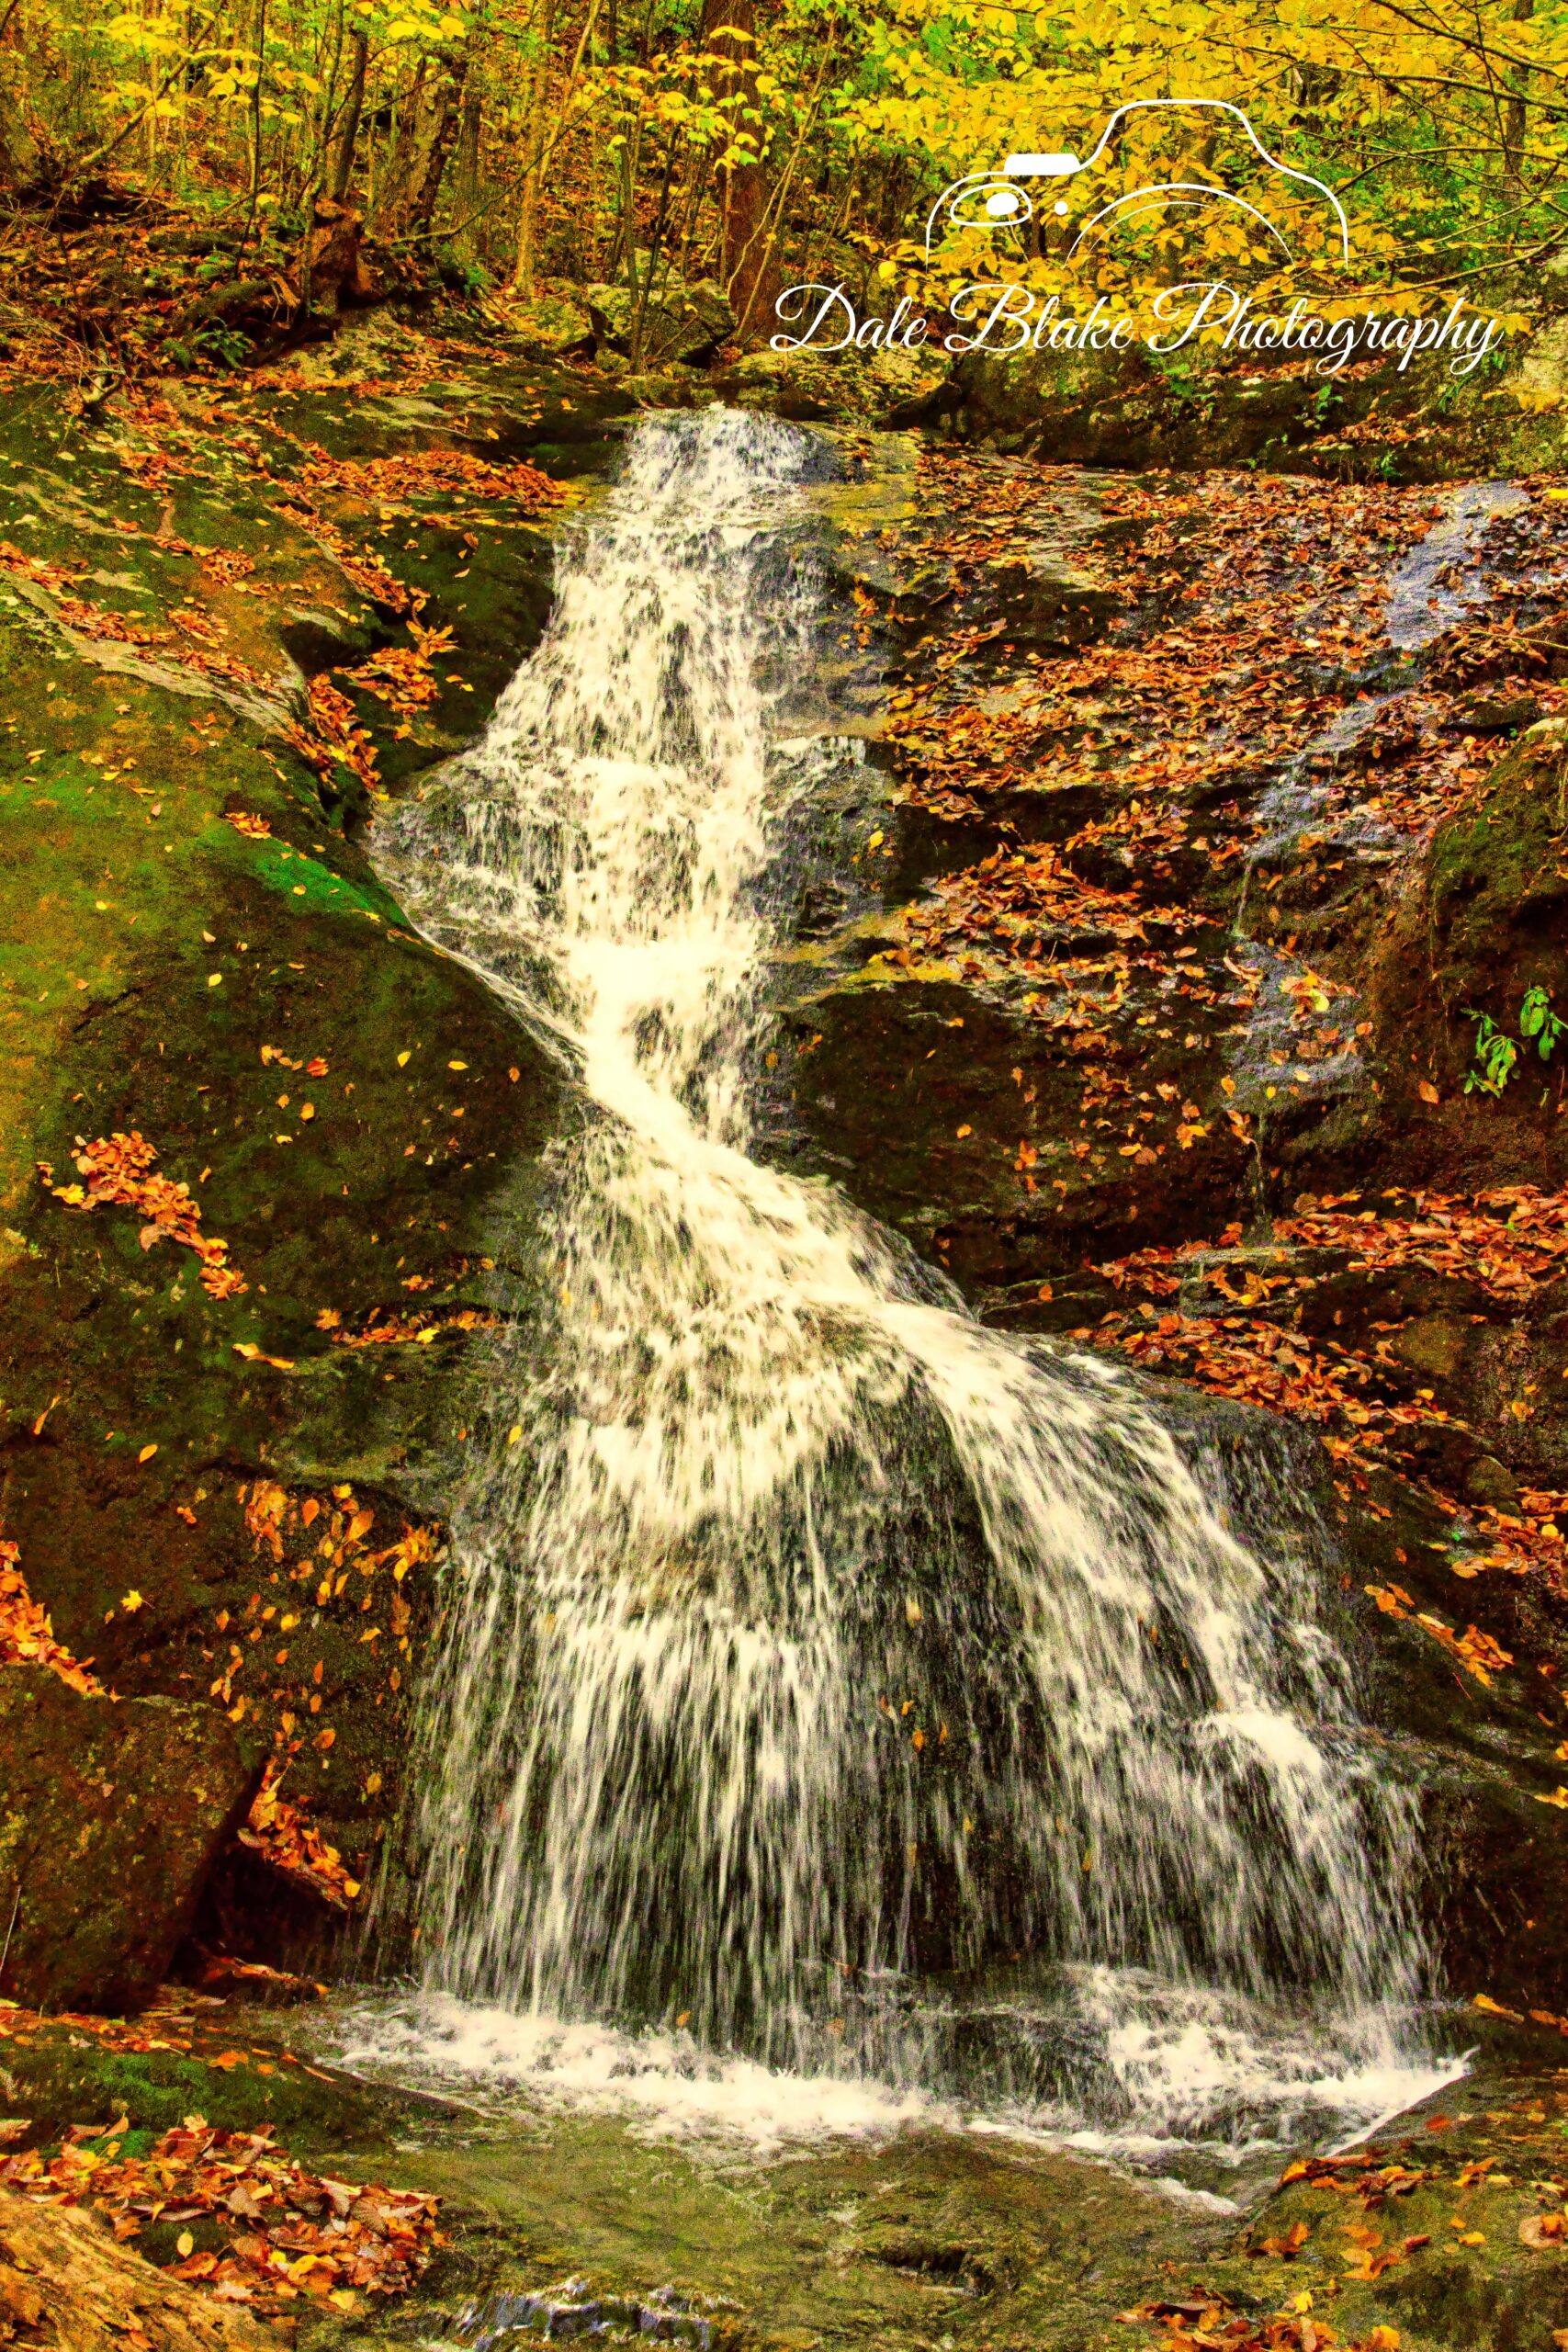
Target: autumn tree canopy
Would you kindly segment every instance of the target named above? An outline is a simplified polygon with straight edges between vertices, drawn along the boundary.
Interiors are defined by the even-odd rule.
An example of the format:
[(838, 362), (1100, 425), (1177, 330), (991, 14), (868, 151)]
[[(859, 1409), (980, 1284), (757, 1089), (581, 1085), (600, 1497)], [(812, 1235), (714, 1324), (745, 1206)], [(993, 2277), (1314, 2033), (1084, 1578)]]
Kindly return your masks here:
[(527, 302), (547, 281), (620, 283), (637, 299), (671, 276), (723, 281), (745, 342), (768, 333), (776, 289), (801, 280), (843, 281), (858, 301), (880, 281), (927, 285), (997, 252), (998, 232), (942, 221), (928, 258), (925, 216), (946, 185), (1024, 150), (1094, 159), (999, 237), (1017, 266), (1105, 288), (1168, 280), (1192, 263), (1265, 277), (1304, 272), (1322, 288), (1472, 287), (1501, 269), (1525, 292), (1568, 232), (1568, 6), (1552, 0), (1057, 0), (1033, 10), (975, 0), (0, 0), (0, 183), (17, 217), (151, 195), (222, 229), (233, 245), (300, 298), (359, 267), (360, 230), (386, 266), (508, 303)]

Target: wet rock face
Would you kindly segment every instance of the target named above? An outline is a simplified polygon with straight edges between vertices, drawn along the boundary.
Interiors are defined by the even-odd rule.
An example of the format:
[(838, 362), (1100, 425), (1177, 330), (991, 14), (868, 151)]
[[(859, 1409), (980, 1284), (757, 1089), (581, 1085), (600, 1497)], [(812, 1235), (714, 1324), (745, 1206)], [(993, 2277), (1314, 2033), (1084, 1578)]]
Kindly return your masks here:
[(123, 2011), (143, 2007), (165, 1975), (213, 1860), (243, 1817), (259, 1780), (259, 1765), (244, 1755), (226, 1717), (216, 1707), (154, 1698), (121, 1701), (84, 1696), (46, 1668), (18, 1666), (0, 1669), (0, 1901), (9, 1921), (0, 1994), (30, 2007)]
[[(1130, 484), (1059, 466), (926, 455), (903, 510), (840, 563), (890, 671), (884, 736), (793, 855), (796, 944), (780, 963), (773, 1064), (758, 1074), (762, 1148), (835, 1182), (951, 1276), (986, 1321), (1125, 1352), (1146, 1369), (1279, 1408), (1205, 1414), (1192, 1385), (1168, 1391), (1171, 1423), (1244, 1499), (1274, 1430), (1300, 1442), (1269, 1475), (1258, 1541), (1290, 1528), (1299, 1498), (1379, 1755), (1418, 1793), (1425, 1867), (1422, 1904), (1438, 1984), (1559, 2013), (1568, 2008), (1561, 1684), (1568, 1642), (1557, 1523), (1568, 1475), (1568, 1319), (1556, 1222), (1517, 1282), (1488, 1261), (1509, 1201), (1451, 1237), (1483, 1185), (1560, 1187), (1566, 1169), (1558, 1070), (1528, 1054), (1504, 1098), (1464, 1094), (1477, 1007), (1512, 1027), (1529, 987), (1568, 1006), (1562, 938), (1564, 724), (1536, 639), (1557, 594), (1555, 509), (1496, 482), (1442, 498), (1221, 478)], [(1055, 605), (1032, 629), (1019, 604), (1023, 574)], [(1375, 1247), (1382, 1217), (1411, 1228), (1396, 1250)], [(1495, 730), (1527, 729), (1499, 763)]]

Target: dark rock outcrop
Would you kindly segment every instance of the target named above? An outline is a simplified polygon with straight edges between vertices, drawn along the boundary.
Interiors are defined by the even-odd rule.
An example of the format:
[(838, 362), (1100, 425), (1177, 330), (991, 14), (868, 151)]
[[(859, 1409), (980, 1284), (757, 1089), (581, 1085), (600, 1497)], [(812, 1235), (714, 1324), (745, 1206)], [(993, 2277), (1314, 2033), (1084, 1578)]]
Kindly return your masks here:
[(156, 1698), (122, 1701), (83, 1695), (48, 1668), (19, 1666), (0, 1670), (0, 1898), (10, 1923), (0, 1969), (0, 1994), (35, 2008), (126, 2011), (145, 2005), (167, 1973), (212, 1861), (244, 1815), (259, 1778), (259, 1765), (244, 1756), (228, 1721), (216, 1707)]

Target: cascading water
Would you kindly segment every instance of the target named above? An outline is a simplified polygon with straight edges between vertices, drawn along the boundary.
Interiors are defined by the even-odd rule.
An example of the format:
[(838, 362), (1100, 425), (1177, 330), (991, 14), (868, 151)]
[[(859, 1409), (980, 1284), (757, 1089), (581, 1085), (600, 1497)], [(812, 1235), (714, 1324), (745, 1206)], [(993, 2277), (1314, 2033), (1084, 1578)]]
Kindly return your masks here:
[(1298, 1544), (1244, 1544), (1142, 1390), (1106, 1363), (983, 1329), (944, 1281), (832, 1193), (751, 1157), (748, 1077), (767, 1047), (765, 986), (787, 822), (846, 746), (779, 737), (781, 697), (811, 666), (825, 609), (799, 528), (803, 486), (824, 470), (827, 445), (784, 424), (716, 412), (639, 426), (617, 492), (566, 549), (551, 627), (506, 691), (484, 741), (403, 817), (386, 854), (392, 881), (429, 933), (503, 986), (575, 1064), (586, 1111), (552, 1167), (540, 1317), (492, 1365), (490, 1425), (453, 1517), (455, 1566), (421, 1815), (422, 1932), (432, 1993), (499, 2006), (543, 2067), (610, 2036), (618, 2066), (686, 2077), (735, 2064), (840, 2084), (860, 2079), (1055, 2125), (1243, 2137), (1297, 2099), (1363, 2116), (1388, 2103), (1395, 2015), (1417, 1991), (1411, 1803), (1371, 1762)]

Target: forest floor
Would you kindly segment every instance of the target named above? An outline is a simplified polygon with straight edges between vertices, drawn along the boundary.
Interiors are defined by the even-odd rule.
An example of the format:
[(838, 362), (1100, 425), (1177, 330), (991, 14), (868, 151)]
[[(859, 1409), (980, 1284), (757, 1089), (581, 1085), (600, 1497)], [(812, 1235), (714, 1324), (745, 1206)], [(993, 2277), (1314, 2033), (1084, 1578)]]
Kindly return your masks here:
[[(1487, 506), (1446, 490), (1258, 474), (1117, 477), (973, 452), (865, 424), (843, 426), (845, 655), (884, 705), (863, 798), (818, 851), (824, 879), (786, 969), (776, 1148), (821, 1165), (1004, 1324), (1115, 1350), (1151, 1371), (1300, 1420), (1325, 1442), (1328, 1476), (1384, 1545), (1359, 1605), (1369, 1645), (1487, 1755), (1490, 1858), (1456, 1834), (1453, 1945), (1503, 2064), (1348, 2165), (1296, 2169), (1258, 2221), (1207, 2223), (1122, 2184), (1127, 2256), (1093, 2277), (1104, 2176), (1028, 2189), (1007, 2163), (948, 2179), (930, 2150), (854, 2158), (752, 2196), (746, 2261), (719, 2256), (733, 2188), (606, 2138), (577, 2150), (580, 2245), (635, 2172), (640, 2242), (601, 2240), (599, 2301), (669, 2283), (659, 2200), (691, 2215), (670, 2332), (701, 2342), (865, 2345), (1464, 2347), (1563, 2331), (1567, 1762), (1568, 1189), (1557, 1032), (1520, 1029), (1529, 992), (1568, 1019), (1568, 472)], [(380, 319), (326, 352), (227, 379), (61, 379), (40, 343), (15, 352), (0, 465), (0, 1106), (6, 1124), (0, 1364), (6, 1415), (0, 1660), (45, 1653), (125, 1697), (221, 1703), (263, 1805), (208, 1884), (197, 1938), (276, 1962), (324, 1965), (397, 1804), (440, 1532), (410, 1498), (464, 1436), (466, 1349), (526, 1295), (496, 1237), (525, 1223), (539, 1151), (561, 1113), (556, 1082), (476, 982), (405, 931), (365, 851), (378, 805), (472, 736), (547, 610), (551, 524), (604, 477), (628, 401), (605, 377)], [(468, 2295), (539, 2295), (572, 2263), (571, 2230), (536, 2207), (505, 2220), (470, 2118), (386, 2101), (313, 2063), (276, 2018), (182, 1991), (132, 2021), (1, 2008), (0, 2342), (50, 2344), (16, 2200), (33, 2217), (90, 2206), (204, 2303), (352, 2340), (423, 2272), (408, 2324), (451, 2335)], [(781, 2232), (801, 2278), (838, 2262), (829, 2321), (762, 2265)], [(1470, 1090), (1482, 1012), (1517, 1054), (1500, 1092)], [(56, 1871), (17, 1898), (13, 1967), (39, 1910), (92, 1895)], [(861, 2199), (875, 2217), (832, 2254), (823, 2216)], [(64, 255), (79, 302), (97, 281), (97, 247)], [(184, 2343), (185, 2312), (141, 2325), (145, 2343)]]

